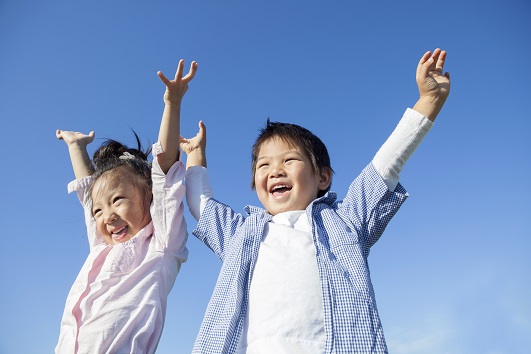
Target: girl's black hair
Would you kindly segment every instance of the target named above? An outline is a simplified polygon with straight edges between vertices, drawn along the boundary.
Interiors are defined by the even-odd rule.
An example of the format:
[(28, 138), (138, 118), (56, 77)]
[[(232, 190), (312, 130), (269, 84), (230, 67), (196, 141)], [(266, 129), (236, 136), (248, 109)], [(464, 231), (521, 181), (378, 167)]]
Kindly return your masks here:
[(93, 154), (92, 160), (95, 170), (92, 176), (92, 183), (90, 189), (90, 196), (92, 193), (92, 188), (97, 179), (110, 170), (114, 172), (108, 176), (114, 180), (124, 178), (132, 179), (133, 183), (135, 183), (141, 192), (145, 192), (145, 195), (151, 194), (152, 185), (151, 172), (151, 164), (147, 161), (151, 148), (144, 151), (137, 133), (133, 131), (137, 144), (137, 148), (131, 148), (113, 139), (109, 139), (102, 143), (100, 147)]

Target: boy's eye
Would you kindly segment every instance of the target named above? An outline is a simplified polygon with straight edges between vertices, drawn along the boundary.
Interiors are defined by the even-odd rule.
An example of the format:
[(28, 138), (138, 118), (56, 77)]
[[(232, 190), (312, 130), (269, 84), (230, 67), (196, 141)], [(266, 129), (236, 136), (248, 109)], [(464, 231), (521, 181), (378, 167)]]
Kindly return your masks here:
[(101, 209), (97, 209), (93, 210), (93, 216), (95, 217), (99, 215), (100, 213), (101, 215)]
[(285, 159), (285, 163), (297, 161), (298, 159), (295, 157), (289, 157)]
[(265, 167), (269, 166), (268, 165), (267, 163), (261, 163), (263, 164), (259, 164), (257, 168), (258, 169)]

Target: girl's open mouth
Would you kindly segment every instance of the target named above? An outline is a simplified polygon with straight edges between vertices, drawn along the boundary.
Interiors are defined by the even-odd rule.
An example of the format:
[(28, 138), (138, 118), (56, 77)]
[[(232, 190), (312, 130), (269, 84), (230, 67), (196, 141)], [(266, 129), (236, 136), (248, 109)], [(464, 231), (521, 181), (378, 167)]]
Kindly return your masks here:
[(124, 226), (120, 228), (112, 231), (111, 235), (112, 237), (115, 241), (119, 241), (124, 238), (127, 234), (128, 227), (126, 226)]

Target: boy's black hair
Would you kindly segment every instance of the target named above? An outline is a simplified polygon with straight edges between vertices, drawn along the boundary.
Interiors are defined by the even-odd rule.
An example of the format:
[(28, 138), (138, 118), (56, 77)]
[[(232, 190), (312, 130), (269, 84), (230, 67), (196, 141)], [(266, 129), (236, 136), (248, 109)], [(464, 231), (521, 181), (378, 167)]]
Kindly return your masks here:
[(140, 140), (137, 134), (133, 130), (137, 144), (137, 148), (131, 148), (115, 140), (111, 139), (106, 140), (93, 154), (92, 160), (95, 170), (92, 176), (92, 181), (89, 195), (92, 195), (92, 189), (97, 179), (107, 172), (112, 170), (114, 172), (109, 176), (113, 181), (124, 178), (130, 179), (144, 195), (151, 195), (152, 191), (151, 164), (147, 161), (151, 148), (143, 151)]
[[(314, 172), (319, 174), (327, 169), (334, 173), (331, 167), (330, 158), (326, 146), (319, 138), (306, 128), (294, 124), (277, 122), (271, 122), (268, 117), (265, 128), (260, 129), (259, 134), (252, 148), (252, 167), (251, 165), (252, 175), (251, 188), (255, 190), (255, 179), (256, 165), (261, 145), (265, 142), (273, 138), (278, 138), (290, 145), (298, 147), (310, 160), (312, 164)], [(318, 197), (320, 197), (330, 190), (331, 182), (329, 186), (326, 190), (322, 190), (318, 192)]]

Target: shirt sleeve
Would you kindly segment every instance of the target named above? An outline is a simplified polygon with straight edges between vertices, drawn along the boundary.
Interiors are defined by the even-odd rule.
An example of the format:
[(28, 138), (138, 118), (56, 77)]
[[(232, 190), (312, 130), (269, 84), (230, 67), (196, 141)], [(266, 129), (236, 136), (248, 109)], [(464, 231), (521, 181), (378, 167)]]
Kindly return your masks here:
[(204, 243), (216, 254), (223, 260), (227, 248), (236, 231), (244, 222), (245, 218), (240, 214), (236, 213), (228, 206), (214, 199), (212, 193), (207, 169), (202, 166), (193, 166), (187, 169), (185, 178), (187, 190), (186, 195), (187, 203), (190, 211), (193, 216), (198, 222), (197, 226), (193, 233), (196, 237)]
[(213, 197), (207, 169), (202, 166), (193, 166), (188, 168), (186, 172), (185, 178), (187, 190), (186, 195), (187, 204), (191, 214), (197, 220), (199, 220), (202, 213), (208, 200)]
[(89, 193), (89, 188), (92, 181), (92, 176), (87, 176), (70, 182), (68, 185), (68, 193), (76, 192), (76, 193), (81, 204), (83, 206), (85, 222), (87, 230), (87, 235), (89, 243), (90, 248), (100, 244), (104, 243), (103, 237), (98, 233), (96, 226), (95, 220), (92, 214), (92, 204), (91, 199)]
[(162, 152), (160, 143), (155, 143), (152, 150), (154, 157), (152, 164), (153, 198), (151, 206), (151, 214), (155, 231), (154, 236), (158, 242), (161, 248), (172, 254), (183, 262), (187, 259), (188, 251), (186, 248), (187, 234), (186, 224), (184, 218), (184, 210), (183, 201), (185, 193), (185, 186), (183, 182), (185, 170), (183, 163), (179, 160), (172, 165), (165, 175), (158, 162), (157, 155)]
[(338, 212), (350, 221), (357, 234), (364, 246), (365, 256), (368, 256), (369, 249), (380, 237), (383, 233), (387, 225), (399, 209), (408, 196), (406, 190), (398, 183), (394, 191), (389, 190), (381, 175), (380, 175), (371, 162), (352, 183), (344, 200), (339, 203)]
[(374, 167), (382, 177), (387, 186), (390, 191), (394, 191), (398, 184), (399, 180), (399, 174), (405, 164), (434, 124), (426, 117), (412, 109), (408, 108), (402, 118), (393, 132), (379, 150), (373, 159), (372, 163)]
[(218, 201), (214, 198), (210, 198), (205, 202), (205, 207), (200, 217), (196, 229), (192, 232), (196, 237), (204, 243), (223, 261), (225, 257), (225, 252), (229, 247), (237, 231), (241, 228), (245, 221), (245, 217), (238, 213), (228, 206)]

